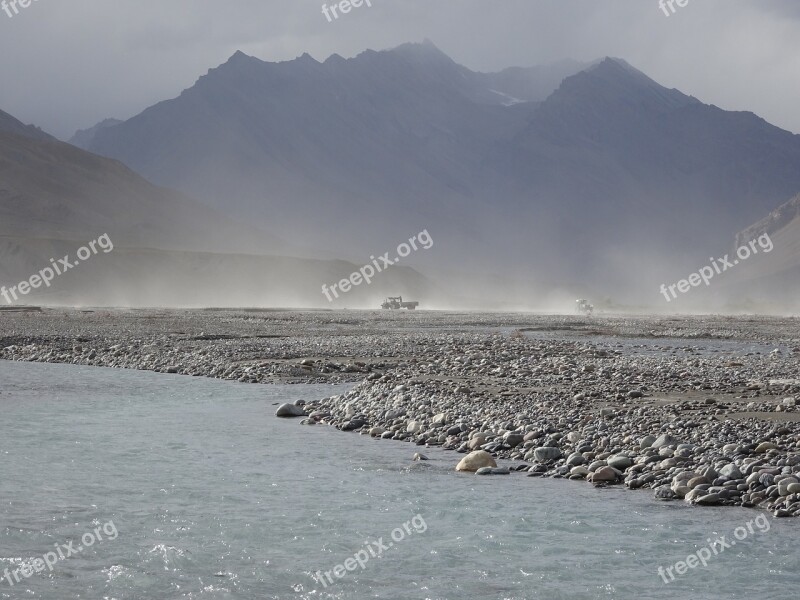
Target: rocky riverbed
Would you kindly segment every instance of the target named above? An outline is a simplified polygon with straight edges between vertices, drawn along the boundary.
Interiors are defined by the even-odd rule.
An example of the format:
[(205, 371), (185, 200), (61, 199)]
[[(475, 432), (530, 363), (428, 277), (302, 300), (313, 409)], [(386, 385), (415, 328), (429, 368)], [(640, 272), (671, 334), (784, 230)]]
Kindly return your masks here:
[(283, 410), (304, 418), (303, 423), (329, 425), (383, 439), (403, 440), (421, 446), (438, 446), (461, 453), (482, 452), (467, 462), (489, 475), (505, 473), (493, 460), (509, 461), (510, 471), (534, 477), (553, 477), (647, 489), (659, 500), (684, 500), (694, 504), (760, 507), (780, 516), (800, 516), (800, 330), (797, 319), (738, 317), (575, 317), (510, 314), (398, 313), (369, 311), (47, 311), (0, 313), (0, 359), (52, 362), (141, 369), (250, 382), (356, 382), (346, 394)]

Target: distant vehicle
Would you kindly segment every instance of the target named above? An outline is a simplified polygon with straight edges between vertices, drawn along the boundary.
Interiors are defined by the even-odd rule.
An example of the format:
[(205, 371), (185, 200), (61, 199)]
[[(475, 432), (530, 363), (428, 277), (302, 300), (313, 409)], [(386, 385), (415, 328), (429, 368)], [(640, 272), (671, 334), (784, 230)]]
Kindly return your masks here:
[(396, 297), (389, 297), (382, 303), (381, 307), (382, 309), (397, 310), (404, 308), (410, 310), (415, 310), (419, 303), (420, 302), (412, 301), (404, 302), (402, 296)]
[(576, 312), (580, 314), (591, 316), (594, 310), (594, 306), (584, 299), (576, 299)]

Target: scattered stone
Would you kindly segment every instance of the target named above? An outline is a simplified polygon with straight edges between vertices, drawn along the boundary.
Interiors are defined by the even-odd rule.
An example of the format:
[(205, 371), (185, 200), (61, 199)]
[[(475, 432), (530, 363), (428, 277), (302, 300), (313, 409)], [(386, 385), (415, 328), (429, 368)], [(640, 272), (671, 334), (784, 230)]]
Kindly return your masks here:
[(286, 403), (281, 405), (280, 405), (275, 414), (278, 417), (286, 418), (299, 417), (303, 417), (307, 416), (306, 412), (300, 407), (294, 404)]
[(740, 479), (744, 477), (738, 467), (735, 464), (731, 463), (726, 465), (720, 469), (719, 474), (729, 479)]
[(470, 450), (477, 450), (486, 443), (486, 436), (479, 434), (472, 438), (469, 442), (468, 446)]
[(621, 456), (613, 456), (608, 458), (607, 461), (608, 466), (612, 467), (618, 470), (623, 471), (629, 467), (633, 465), (633, 460), (629, 457), (619, 455)]
[(562, 453), (559, 448), (549, 447), (539, 447), (534, 450), (534, 459), (539, 462), (547, 462), (558, 459), (562, 457)]
[(476, 471), (483, 467), (498, 467), (493, 457), (487, 452), (482, 450), (478, 450), (470, 453), (461, 460), (456, 467), (456, 471)]
[(762, 442), (756, 447), (755, 452), (760, 454), (765, 453), (771, 450), (774, 450), (778, 448), (774, 443), (770, 442)]
[(654, 498), (661, 500), (672, 500), (676, 498), (676, 494), (668, 485), (663, 485), (656, 488), (654, 492)]
[(710, 506), (715, 506), (721, 504), (721, 495), (714, 493), (698, 497), (694, 501), (696, 504)]
[(668, 434), (661, 434), (653, 443), (650, 447), (658, 449), (664, 447), (676, 446), (680, 444), (680, 440)]
[(602, 482), (616, 482), (620, 478), (620, 474), (616, 470), (609, 466), (605, 466), (600, 468), (588, 477), (593, 483)]

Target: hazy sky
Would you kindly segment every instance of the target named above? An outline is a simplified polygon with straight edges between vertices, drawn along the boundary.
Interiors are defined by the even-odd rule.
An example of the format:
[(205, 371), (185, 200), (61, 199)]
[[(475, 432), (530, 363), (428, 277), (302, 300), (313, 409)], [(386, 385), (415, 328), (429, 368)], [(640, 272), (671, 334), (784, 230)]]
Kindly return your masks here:
[(176, 96), (210, 68), (219, 65), (238, 49), (267, 61), (286, 60), (307, 52), (321, 61), (334, 52), (349, 57), (367, 48), (380, 49), (429, 38), (459, 63), (481, 71), (545, 63), (564, 58), (587, 60), (609, 55), (623, 58), (661, 83), (729, 110), (751, 110), (779, 126), (800, 134), (800, 0), (691, 0), (669, 17), (659, 8), (659, 0), (374, 0), (330, 23), (322, 13), (320, 0), (37, 0), (11, 18), (0, 9), (0, 108), (28, 123), (33, 123), (62, 138), (108, 117), (129, 118), (155, 102)]

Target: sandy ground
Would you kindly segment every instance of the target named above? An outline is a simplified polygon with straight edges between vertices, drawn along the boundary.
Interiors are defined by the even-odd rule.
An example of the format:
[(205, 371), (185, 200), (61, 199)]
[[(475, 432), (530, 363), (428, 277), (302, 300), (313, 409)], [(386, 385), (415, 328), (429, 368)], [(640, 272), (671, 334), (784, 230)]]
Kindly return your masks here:
[[(0, 310), (0, 358), (144, 369), (267, 383), (273, 382), (310, 383), (360, 381), (370, 372), (386, 372), (405, 362), (426, 359), (457, 336), (467, 343), (497, 337), (579, 341), (622, 352), (633, 361), (647, 349), (637, 347), (641, 342), (669, 348), (664, 356), (701, 356), (704, 350), (731, 357), (731, 362), (757, 363), (757, 358), (776, 347), (795, 367), (800, 353), (800, 318), (702, 316), (698, 317), (594, 316), (387, 311), (298, 311), (274, 309), (229, 310), (202, 310), (44, 309), (40, 311)], [(500, 393), (513, 393), (513, 381), (485, 379), (477, 384)], [(664, 394), (661, 400), (679, 401), (694, 396), (688, 392), (684, 394)], [(797, 376), (797, 368), (784, 374), (789, 380)]]
[[(695, 317), (597, 316), (385, 311), (200, 310), (45, 309), (41, 311), (0, 310), (0, 358), (130, 368), (212, 377), (257, 383), (333, 383), (362, 381), (369, 373), (386, 373), (401, 365), (431, 359), (457, 338), (467, 345), (498, 338), (587, 343), (617, 353), (634, 368), (640, 359), (660, 352), (665, 362), (712, 355), (716, 358), (728, 357), (733, 370), (740, 364), (746, 378), (765, 384), (778, 379), (797, 380), (800, 351), (800, 318), (704, 316)], [(460, 381), (490, 394), (510, 397), (535, 391), (537, 386), (510, 378), (471, 373)], [(700, 384), (694, 390), (683, 386), (659, 391), (641, 402), (694, 402), (709, 396)], [(732, 380), (726, 390), (716, 386), (713, 392), (733, 400), (746, 400), (754, 394)], [(781, 420), (796, 418), (795, 413), (760, 412), (762, 418)], [(569, 382), (547, 381), (547, 390), (569, 392)], [(784, 368), (775, 370), (777, 356), (764, 358), (777, 349)], [(769, 390), (761, 389), (756, 395), (763, 396)]]

